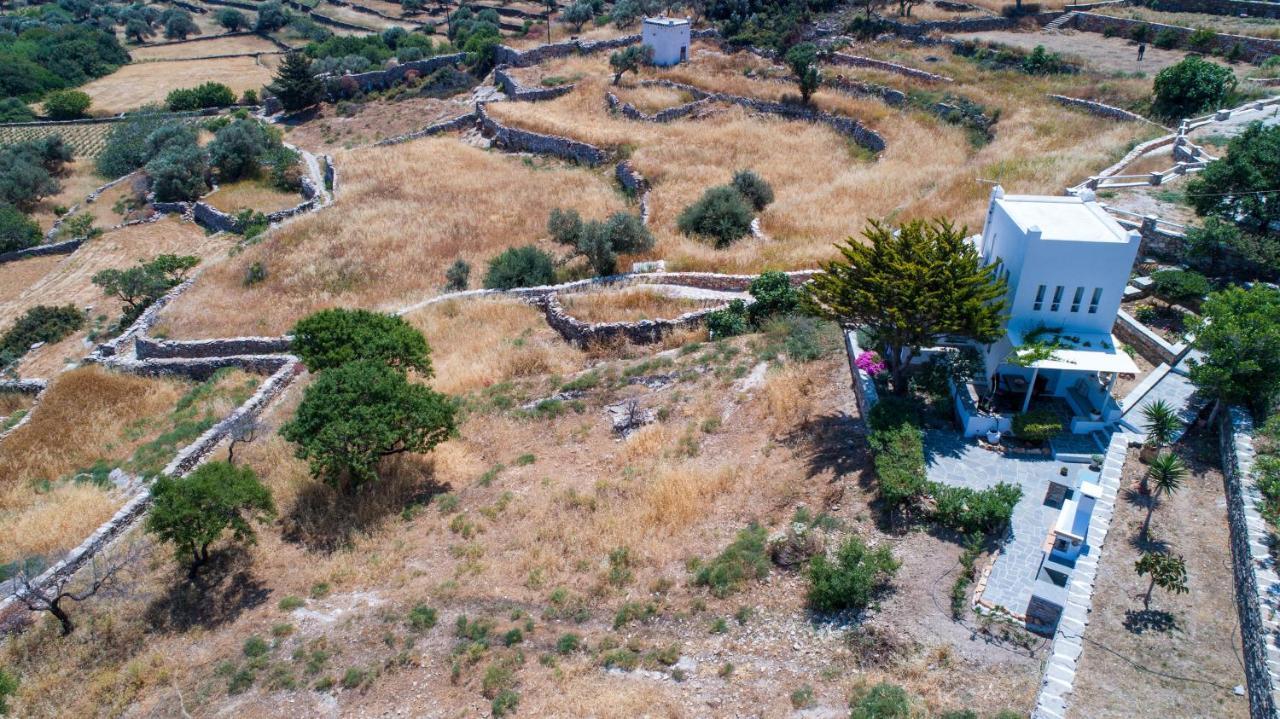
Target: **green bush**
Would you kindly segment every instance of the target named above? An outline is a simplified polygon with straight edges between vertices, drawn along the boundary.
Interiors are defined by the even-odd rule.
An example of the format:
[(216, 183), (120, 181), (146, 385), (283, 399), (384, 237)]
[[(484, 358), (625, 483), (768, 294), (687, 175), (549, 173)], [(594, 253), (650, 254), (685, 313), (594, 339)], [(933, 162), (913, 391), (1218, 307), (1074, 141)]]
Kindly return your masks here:
[(66, 120), (79, 119), (83, 117), (91, 104), (91, 98), (86, 93), (76, 90), (59, 90), (47, 95), (44, 101), (44, 111), (52, 120)]
[(683, 234), (703, 237), (713, 240), (716, 248), (724, 248), (750, 233), (750, 226), (753, 218), (751, 206), (746, 198), (734, 186), (719, 186), (708, 189), (698, 201), (684, 209), (678, 217), (677, 226)]
[(850, 719), (912, 719), (910, 701), (906, 691), (899, 686), (887, 683), (879, 683), (852, 702)]
[(155, 157), (146, 163), (146, 174), (150, 177), (157, 201), (194, 201), (209, 190), (205, 178), (208, 171), (207, 159), (203, 150), (196, 146), (173, 143), (167, 146)]
[(1178, 63), (1164, 68), (1156, 75), (1153, 86), (1154, 94), (1153, 111), (1162, 118), (1173, 121), (1192, 116), (1203, 111), (1215, 110), (1227, 103), (1237, 86), (1237, 81), (1232, 70), (1197, 56), (1188, 56)]
[(1163, 28), (1156, 34), (1152, 43), (1155, 47), (1163, 49), (1172, 49), (1177, 47), (1181, 37), (1179, 32), (1172, 28)]
[(221, 83), (210, 81), (192, 88), (182, 88), (173, 90), (167, 95), (165, 103), (170, 111), (179, 112), (224, 107), (235, 104), (236, 100), (234, 92), (227, 86)]
[(707, 587), (714, 596), (722, 598), (734, 592), (747, 580), (766, 578), (770, 567), (767, 545), (767, 532), (762, 526), (753, 523), (738, 533), (734, 541), (712, 560), (696, 568), (694, 575), (694, 585)]
[(83, 327), (85, 321), (84, 314), (73, 305), (66, 305), (61, 307), (38, 305), (26, 311), (0, 338), (0, 368), (22, 357), (32, 345), (38, 342), (52, 343), (57, 342)]
[(526, 246), (508, 249), (489, 261), (488, 269), (484, 281), (484, 287), (491, 289), (511, 289), (519, 287), (546, 285), (553, 283), (555, 279), (554, 263), (550, 255), (534, 246)]
[(14, 123), (31, 122), (36, 120), (36, 116), (29, 106), (18, 98), (14, 97), (0, 99), (0, 123)]
[(730, 302), (727, 308), (709, 313), (706, 317), (705, 323), (712, 339), (719, 339), (735, 336), (746, 333), (750, 328), (747, 306), (743, 300), (737, 299)]
[(130, 114), (124, 121), (114, 123), (106, 136), (103, 149), (95, 160), (95, 168), (99, 175), (108, 178), (117, 178), (144, 166), (153, 156), (147, 142), (148, 137), (163, 125), (176, 125), (181, 124), (158, 114), (162, 108), (151, 106)]
[(1209, 50), (1213, 45), (1217, 36), (1213, 30), (1208, 28), (1197, 28), (1187, 37), (1187, 45), (1196, 50), (1204, 52)]
[(1156, 295), (1171, 302), (1182, 302), (1195, 301), (1201, 299), (1213, 289), (1211, 284), (1207, 278), (1197, 272), (1174, 269), (1159, 270), (1152, 274), (1153, 290)]
[(4, 670), (0, 669), (0, 716), (8, 715), (9, 710), (8, 701), (10, 697), (16, 693), (19, 685), (18, 679)]
[(570, 654), (582, 648), (583, 644), (581, 637), (572, 633), (567, 633), (560, 636), (556, 643), (556, 649), (557, 653), (564, 655)]
[(408, 616), (408, 620), (411, 628), (416, 632), (424, 632), (434, 627), (437, 622), (437, 614), (436, 610), (423, 604), (418, 604), (411, 609)]
[(732, 186), (740, 192), (752, 205), (756, 211), (761, 211), (774, 201), (774, 192), (770, 184), (752, 170), (740, 170), (733, 175)]
[(468, 262), (458, 258), (446, 271), (446, 279), (445, 290), (451, 292), (463, 291), (468, 288), (471, 268)]
[(825, 613), (847, 610), (861, 610), (868, 606), (876, 593), (886, 586), (899, 568), (899, 562), (895, 560), (889, 547), (884, 545), (870, 551), (859, 537), (849, 537), (840, 545), (833, 562), (824, 555), (813, 556), (808, 571), (810, 586), (808, 593), (808, 603), (813, 610)]
[(1062, 433), (1065, 429), (1063, 421), (1060, 415), (1051, 409), (1042, 408), (1016, 415), (1011, 422), (1014, 435), (1028, 442), (1043, 442)]
[(279, 141), (269, 133), (263, 125), (255, 120), (246, 118), (236, 120), (218, 131), (208, 146), (210, 164), (218, 171), (220, 180), (226, 182), (255, 175), (266, 156), (279, 146)]
[(414, 370), (424, 376), (431, 376), (430, 347), (421, 332), (401, 317), (362, 309), (332, 308), (316, 312), (299, 321), (293, 328), (292, 350), (297, 353), (309, 370), (315, 372), (335, 368), (358, 360), (372, 360), (403, 371)]
[(28, 248), (40, 243), (42, 236), (39, 225), (14, 207), (6, 204), (0, 204), (0, 254)]
[(748, 316), (753, 325), (760, 327), (764, 320), (776, 316), (794, 313), (799, 308), (799, 294), (792, 286), (789, 278), (784, 272), (771, 271), (763, 273), (751, 282), (749, 292), (755, 301), (748, 309)]
[(1021, 498), (1022, 490), (1020, 486), (1007, 484), (1002, 482), (987, 490), (979, 491), (964, 487), (953, 487), (934, 483), (931, 490), (936, 506), (933, 517), (939, 524), (965, 534), (982, 533), (992, 533), (1006, 525), (1011, 517), (1014, 507)]

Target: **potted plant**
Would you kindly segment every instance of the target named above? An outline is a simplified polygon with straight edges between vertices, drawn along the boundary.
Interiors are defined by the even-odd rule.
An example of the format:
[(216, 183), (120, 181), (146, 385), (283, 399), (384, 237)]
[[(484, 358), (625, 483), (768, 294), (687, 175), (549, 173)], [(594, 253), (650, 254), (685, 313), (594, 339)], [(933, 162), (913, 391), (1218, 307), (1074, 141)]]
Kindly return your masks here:
[(1092, 471), (1100, 471), (1104, 460), (1104, 456), (1100, 454), (1091, 454), (1089, 469)]
[(1176, 412), (1170, 404), (1163, 400), (1158, 400), (1143, 408), (1142, 415), (1147, 425), (1147, 434), (1140, 455), (1140, 460), (1144, 463), (1150, 463), (1159, 453), (1161, 449), (1172, 443), (1177, 433), (1181, 428), (1181, 422)]
[(1013, 432), (1016, 436), (1029, 443), (1036, 446), (1041, 446), (1048, 440), (1064, 431), (1065, 427), (1061, 416), (1049, 409), (1037, 409), (1015, 416), (1012, 421)]
[(989, 444), (998, 445), (1002, 438), (1002, 434), (998, 429), (993, 427), (986, 432), (986, 439)]

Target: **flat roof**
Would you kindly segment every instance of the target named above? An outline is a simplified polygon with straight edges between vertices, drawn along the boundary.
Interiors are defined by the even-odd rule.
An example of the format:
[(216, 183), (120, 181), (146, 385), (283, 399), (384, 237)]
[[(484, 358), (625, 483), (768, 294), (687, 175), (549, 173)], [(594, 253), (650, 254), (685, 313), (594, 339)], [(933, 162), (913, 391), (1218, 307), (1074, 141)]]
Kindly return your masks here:
[(688, 25), (690, 21), (685, 18), (661, 17), (656, 17), (652, 18), (646, 18), (642, 21), (647, 24), (652, 24), (666, 26)]
[(1097, 202), (1086, 202), (1078, 197), (1068, 196), (1007, 195), (994, 200), (1024, 232), (1034, 227), (1041, 229), (1043, 240), (1103, 242), (1129, 243), (1129, 231), (1121, 227)]
[[(1077, 332), (1068, 328), (1052, 335), (1060, 344), (1050, 358), (1035, 361), (1030, 366), (1041, 369), (1056, 369), (1133, 374), (1139, 374), (1140, 370), (1132, 358), (1119, 349), (1119, 344), (1112, 334)], [(1008, 337), (1013, 347), (1017, 348), (1025, 344), (1025, 337), (1037, 328), (1010, 326), (1007, 330)]]

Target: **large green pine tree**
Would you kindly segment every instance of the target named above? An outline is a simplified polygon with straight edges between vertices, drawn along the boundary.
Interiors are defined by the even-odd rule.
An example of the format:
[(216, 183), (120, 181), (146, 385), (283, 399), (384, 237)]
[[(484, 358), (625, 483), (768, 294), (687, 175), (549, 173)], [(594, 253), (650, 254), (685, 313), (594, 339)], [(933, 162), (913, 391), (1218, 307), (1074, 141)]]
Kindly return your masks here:
[(310, 60), (302, 52), (293, 52), (286, 55), (273, 80), (267, 89), (279, 99), (285, 111), (294, 112), (308, 108), (320, 102), (323, 94), (323, 84), (312, 73)]

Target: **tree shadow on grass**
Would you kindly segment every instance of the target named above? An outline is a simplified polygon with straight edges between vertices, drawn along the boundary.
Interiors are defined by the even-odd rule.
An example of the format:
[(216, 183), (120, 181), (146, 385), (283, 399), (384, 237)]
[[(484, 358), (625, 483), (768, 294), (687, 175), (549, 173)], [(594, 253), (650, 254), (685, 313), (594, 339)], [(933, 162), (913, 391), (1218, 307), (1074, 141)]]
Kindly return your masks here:
[(168, 590), (151, 602), (144, 611), (145, 620), (154, 628), (161, 631), (184, 632), (194, 628), (213, 629), (235, 620), (244, 610), (256, 607), (265, 602), (270, 592), (266, 585), (252, 574), (252, 558), (243, 547), (233, 546), (213, 554), (194, 580), (188, 580), (185, 567), (178, 568)]
[[(1143, 536), (1141, 529), (1127, 539), (1130, 546), (1140, 552), (1165, 553), (1171, 549), (1169, 543), (1158, 537), (1155, 532), (1155, 515), (1146, 537)], [(1153, 495), (1144, 495), (1135, 488), (1128, 488), (1121, 491), (1121, 498), (1131, 505), (1145, 512), (1150, 506), (1158, 510), (1162, 502)]]
[(339, 490), (317, 479), (300, 490), (293, 505), (282, 518), (283, 538), (313, 551), (332, 552), (350, 545), (356, 535), (373, 530), (393, 514), (409, 520), (416, 509), (427, 505), (433, 497), (450, 489), (435, 479), (433, 462), (429, 458), (398, 455), (383, 463), (380, 479), (348, 491)]
[(1143, 610), (1126, 610), (1123, 626), (1132, 633), (1140, 635), (1149, 632), (1156, 632), (1163, 633), (1172, 631), (1178, 628), (1176, 617), (1167, 611), (1147, 609)]
[(832, 472), (832, 482), (843, 479), (851, 474), (858, 473), (861, 486), (869, 487), (871, 483), (870, 473), (858, 471), (870, 467), (871, 458), (865, 440), (865, 427), (860, 420), (844, 413), (837, 413), (819, 416), (802, 426), (786, 438), (788, 442), (802, 440), (808, 442), (807, 464), (808, 476), (813, 477), (828, 471)]

